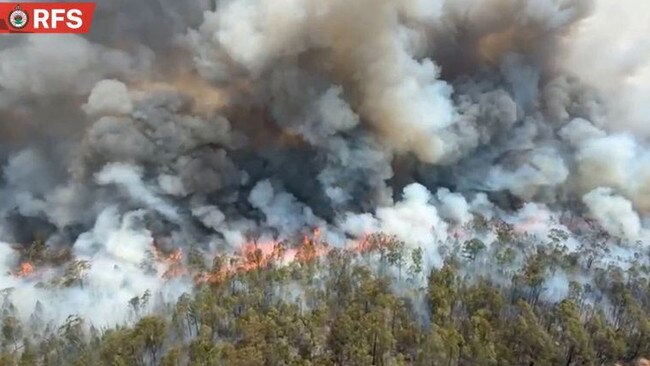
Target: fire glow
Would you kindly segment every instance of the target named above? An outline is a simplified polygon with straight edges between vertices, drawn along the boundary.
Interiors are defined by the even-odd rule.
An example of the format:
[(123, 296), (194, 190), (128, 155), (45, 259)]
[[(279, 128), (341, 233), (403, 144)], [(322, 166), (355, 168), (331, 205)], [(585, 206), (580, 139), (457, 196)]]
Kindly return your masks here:
[(15, 277), (20, 277), (25, 278), (29, 277), (34, 273), (36, 269), (32, 263), (26, 261), (25, 262), (21, 262), (17, 270), (13, 273)]
[[(306, 264), (314, 263), (327, 255), (335, 248), (321, 240), (322, 229), (316, 227), (309, 236), (305, 234), (297, 247), (288, 247), (285, 241), (260, 241), (254, 240), (243, 244), (238, 252), (231, 256), (218, 257), (220, 265), (214, 266), (211, 271), (205, 271), (193, 274), (195, 284), (219, 284), (232, 275), (256, 271), (274, 265), (285, 266), (293, 263)], [(390, 245), (390, 237), (367, 235), (363, 235), (360, 239), (352, 241), (342, 249), (351, 253), (360, 254), (376, 250), (382, 250)], [(167, 256), (156, 254), (157, 261), (165, 265), (165, 270), (162, 278), (169, 279), (189, 275), (193, 272), (184, 267), (181, 249), (177, 249)]]
[(20, 264), (19, 269), (16, 273), (16, 276), (21, 277), (28, 277), (34, 273), (35, 271), (35, 267), (29, 262), (25, 261)]

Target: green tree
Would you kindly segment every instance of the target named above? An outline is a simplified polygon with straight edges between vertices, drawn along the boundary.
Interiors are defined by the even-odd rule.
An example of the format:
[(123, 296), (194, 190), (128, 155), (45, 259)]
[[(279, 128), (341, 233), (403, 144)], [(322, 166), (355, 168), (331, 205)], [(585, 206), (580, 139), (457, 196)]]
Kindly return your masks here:
[(557, 336), (560, 339), (565, 356), (566, 365), (579, 364), (592, 364), (595, 357), (594, 352), (590, 345), (589, 336), (581, 320), (576, 306), (574, 302), (570, 300), (564, 300), (556, 306), (555, 312), (556, 322), (558, 326)]
[(165, 340), (167, 325), (165, 320), (158, 316), (148, 316), (139, 320), (135, 326), (133, 336), (138, 339), (136, 343), (143, 345), (145, 353), (151, 361), (151, 364), (157, 365), (162, 346)]

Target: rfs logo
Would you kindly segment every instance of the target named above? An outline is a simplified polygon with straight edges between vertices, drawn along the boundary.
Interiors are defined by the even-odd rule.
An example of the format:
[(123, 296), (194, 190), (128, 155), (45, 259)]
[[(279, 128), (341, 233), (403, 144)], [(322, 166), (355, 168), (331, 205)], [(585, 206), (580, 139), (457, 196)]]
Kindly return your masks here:
[(16, 29), (22, 29), (28, 24), (29, 20), (27, 13), (23, 9), (18, 4), (13, 11), (9, 15), (9, 21), (12, 27)]
[(34, 1), (8, 2), (5, 0), (0, 0), (0, 34), (9, 33), (71, 33), (84, 34), (90, 31), (93, 15), (96, 5), (94, 2), (42, 1)]

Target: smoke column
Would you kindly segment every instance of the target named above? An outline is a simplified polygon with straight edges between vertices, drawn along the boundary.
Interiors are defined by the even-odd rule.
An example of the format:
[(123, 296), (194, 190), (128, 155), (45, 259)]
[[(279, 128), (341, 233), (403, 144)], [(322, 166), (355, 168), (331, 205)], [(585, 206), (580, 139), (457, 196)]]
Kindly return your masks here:
[[(21, 35), (0, 38), (0, 217), (1, 289), (14, 288), (11, 299), (27, 317), (40, 301), (49, 319), (64, 319), (72, 311), (100, 326), (129, 320), (128, 300), (148, 292), (153, 295), (149, 306), (172, 301), (194, 285), (191, 276), (166, 276), (190, 251), (199, 252), (208, 263), (216, 253), (239, 253), (253, 234), (261, 241), (295, 240), (318, 229), (323, 240), (336, 247), (347, 247), (378, 231), (396, 236), (410, 248), (423, 248), (427, 266), (440, 266), (447, 243), (477, 236), (489, 245), (496, 233), (473, 233), (470, 223), (478, 217), (503, 221), (543, 243), (552, 229), (568, 232), (567, 250), (580, 251), (594, 224), (608, 233), (610, 254), (600, 265), (616, 262), (623, 267), (639, 253), (648, 262), (648, 216), (650, 212), (650, 40), (650, 7), (645, 0), (606, 1), (578, 0), (245, 0), (142, 0), (99, 2), (92, 31), (87, 37), (68, 35)], [(559, 274), (548, 281), (552, 294), (565, 292), (569, 275)], [(81, 284), (61, 283), (72, 271)]]

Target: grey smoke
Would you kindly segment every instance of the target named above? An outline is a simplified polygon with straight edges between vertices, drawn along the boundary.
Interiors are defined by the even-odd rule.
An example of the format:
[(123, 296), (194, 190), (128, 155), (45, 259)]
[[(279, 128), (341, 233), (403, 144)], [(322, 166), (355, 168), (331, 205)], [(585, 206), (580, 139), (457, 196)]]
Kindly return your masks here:
[[(650, 174), (646, 104), (650, 47), (641, 39), (639, 49), (619, 44), (633, 36), (632, 28), (646, 27), (641, 14), (650, 14), (643, 0), (627, 0), (615, 9), (604, 0), (418, 0), (342, 1), (287, 0), (277, 4), (254, 0), (195, 1), (144, 0), (133, 4), (122, 1), (98, 3), (95, 25), (87, 37), (33, 35), (0, 40), (0, 156), (1, 161), (0, 250), (3, 258), (0, 285), (16, 288), (21, 308), (28, 312), (38, 299), (51, 299), (53, 318), (64, 318), (71, 308), (97, 323), (126, 321), (128, 300), (149, 290), (170, 298), (192, 287), (189, 278), (162, 279), (165, 264), (152, 258), (153, 252), (194, 247), (205, 254), (207, 263), (215, 253), (237, 252), (253, 232), (268, 240), (291, 240), (318, 227), (334, 245), (344, 246), (378, 231), (397, 236), (409, 249), (424, 248), (428, 265), (440, 265), (444, 252), (475, 234), (489, 246), (495, 241), (495, 232), (470, 232), (473, 218), (503, 220), (543, 244), (552, 229), (566, 230), (572, 250), (579, 250), (582, 237), (560, 222), (561, 214), (592, 218), (620, 242), (611, 244), (622, 261), (632, 257), (629, 241), (646, 239)], [(50, 248), (68, 247), (76, 257), (92, 263), (83, 288), (36, 288), (36, 280), (17, 278), (9, 273), (19, 265), (19, 249), (42, 237)], [(572, 275), (559, 274), (547, 283), (563, 294)], [(45, 280), (61, 275), (58, 268), (39, 268)], [(612, 10), (628, 17), (627, 23), (608, 15)]]

